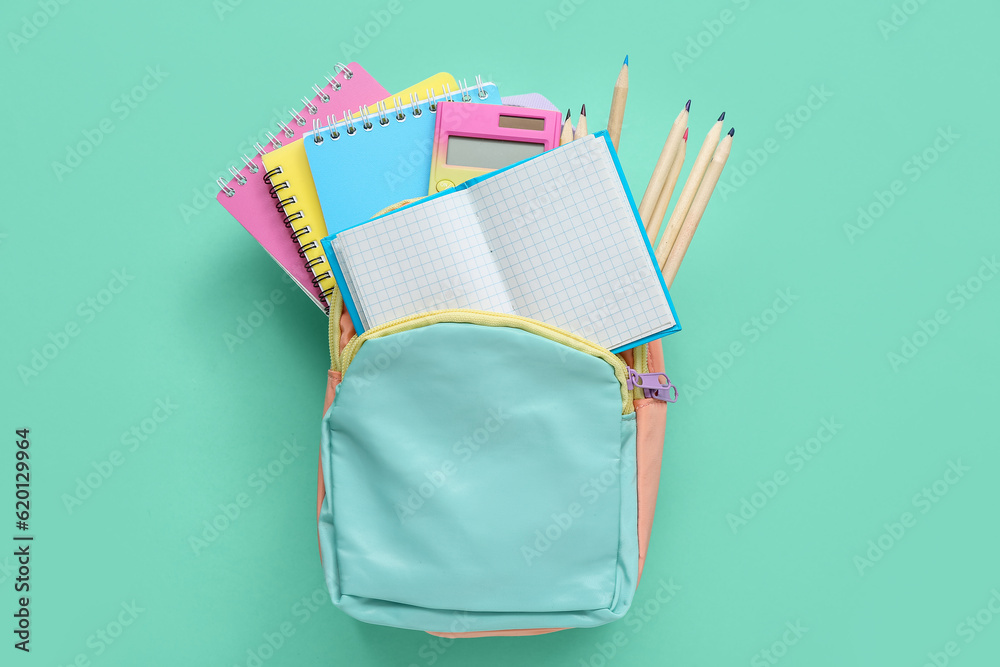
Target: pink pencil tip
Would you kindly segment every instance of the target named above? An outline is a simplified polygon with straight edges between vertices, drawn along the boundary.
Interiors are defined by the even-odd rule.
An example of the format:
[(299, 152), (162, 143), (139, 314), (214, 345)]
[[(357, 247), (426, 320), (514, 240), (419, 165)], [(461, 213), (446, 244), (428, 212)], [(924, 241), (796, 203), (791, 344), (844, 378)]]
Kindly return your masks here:
[(688, 130), (686, 127), (686, 129), (683, 136), (683, 140), (686, 142), (688, 139), (689, 128)]

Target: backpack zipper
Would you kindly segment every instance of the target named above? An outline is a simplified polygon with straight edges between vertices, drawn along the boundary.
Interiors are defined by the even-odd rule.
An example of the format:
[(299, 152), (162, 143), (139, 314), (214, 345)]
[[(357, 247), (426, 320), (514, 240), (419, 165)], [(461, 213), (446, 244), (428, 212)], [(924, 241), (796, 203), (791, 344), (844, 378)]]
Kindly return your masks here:
[[(375, 327), (350, 340), (339, 357), (340, 371), (345, 374), (358, 349), (365, 341), (438, 323), (467, 323), (488, 326), (508, 326), (526, 331), (602, 359), (611, 365), (620, 384), (622, 399), (622, 414), (634, 413), (633, 395), (629, 380), (629, 369), (620, 358), (605, 348), (584, 338), (553, 326), (522, 316), (468, 309), (449, 309), (409, 316)], [(331, 323), (330, 330), (331, 353), (337, 349), (334, 334), (335, 326)]]

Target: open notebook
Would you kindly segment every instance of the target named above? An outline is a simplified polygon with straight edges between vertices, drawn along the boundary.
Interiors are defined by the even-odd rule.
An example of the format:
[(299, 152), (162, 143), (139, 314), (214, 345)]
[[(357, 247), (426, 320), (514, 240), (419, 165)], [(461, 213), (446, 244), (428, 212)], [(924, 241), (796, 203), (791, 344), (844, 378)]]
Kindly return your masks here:
[(449, 308), (470, 308), (524, 316), (565, 329), (617, 352), (680, 329), (673, 307), (606, 130), (602, 131), (435, 195), (324, 239), (324, 245), (358, 333), (408, 315)]

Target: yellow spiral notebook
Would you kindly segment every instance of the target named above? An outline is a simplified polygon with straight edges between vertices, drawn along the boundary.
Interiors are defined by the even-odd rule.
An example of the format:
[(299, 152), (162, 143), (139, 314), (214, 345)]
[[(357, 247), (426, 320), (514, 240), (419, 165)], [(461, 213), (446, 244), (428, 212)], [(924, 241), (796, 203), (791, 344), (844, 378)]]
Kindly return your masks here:
[[(284, 223), (292, 237), (299, 244), (299, 255), (313, 276), (313, 284), (318, 287), (328, 311), (330, 297), (336, 284), (320, 242), (328, 233), (314, 185), (303, 141), (309, 137), (295, 141), (262, 156), (266, 172), (265, 179), (278, 208), (283, 214)], [(411, 94), (418, 101), (428, 100), (428, 95), (439, 95), (449, 90), (454, 91), (460, 86), (451, 74), (441, 72), (410, 86), (377, 104), (368, 107), (364, 113), (374, 116), (393, 110), (397, 104), (407, 107), (411, 104)], [(362, 113), (354, 113), (353, 118), (360, 118)]]

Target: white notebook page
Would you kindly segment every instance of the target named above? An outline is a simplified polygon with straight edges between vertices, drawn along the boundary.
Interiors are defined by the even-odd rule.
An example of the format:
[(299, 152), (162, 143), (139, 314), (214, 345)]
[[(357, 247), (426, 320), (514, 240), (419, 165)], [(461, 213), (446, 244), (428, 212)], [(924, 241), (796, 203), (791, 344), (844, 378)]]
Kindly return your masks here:
[(675, 322), (650, 254), (604, 139), (591, 136), (567, 144), (461, 190), (423, 202), (338, 234), (332, 244), (366, 329), (406, 316), (446, 308), (470, 308), (520, 315), (552, 324), (614, 349), (672, 327)]

